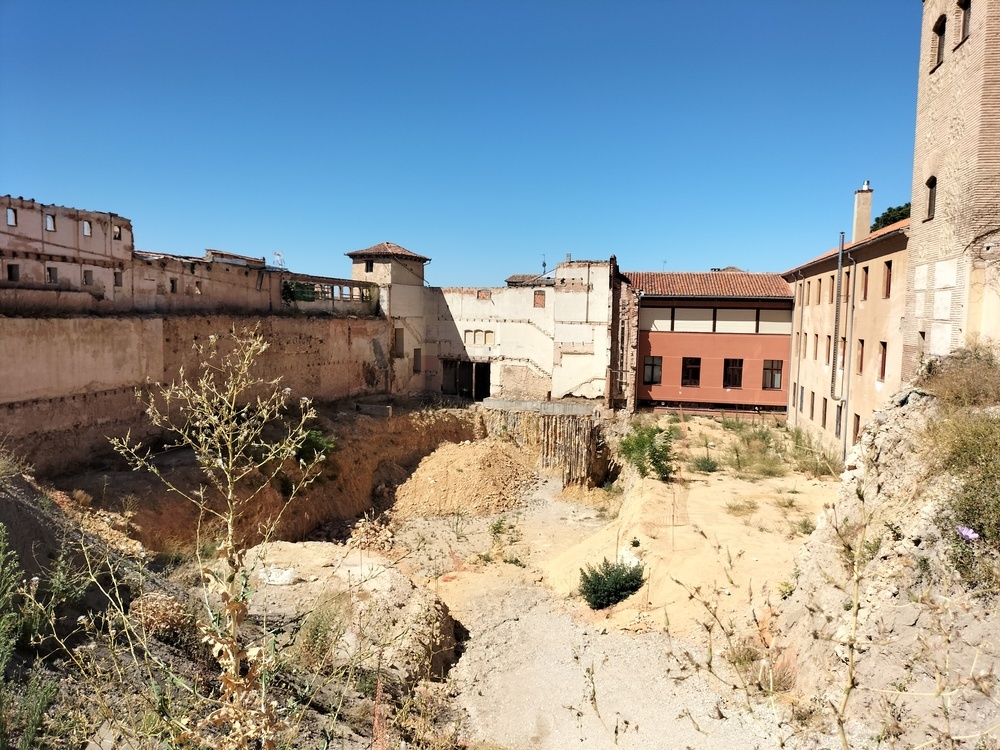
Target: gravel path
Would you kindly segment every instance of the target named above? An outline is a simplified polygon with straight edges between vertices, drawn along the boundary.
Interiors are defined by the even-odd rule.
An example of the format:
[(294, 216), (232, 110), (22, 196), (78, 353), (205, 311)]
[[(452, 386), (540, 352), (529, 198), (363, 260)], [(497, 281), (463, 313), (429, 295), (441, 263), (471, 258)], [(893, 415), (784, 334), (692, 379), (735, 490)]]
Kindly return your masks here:
[(450, 674), (459, 704), (468, 715), (469, 739), (493, 742), (506, 747), (561, 750), (568, 747), (645, 749), (680, 748), (776, 748), (777, 725), (768, 707), (755, 707), (753, 715), (731, 690), (726, 698), (684, 662), (684, 646), (660, 633), (633, 634), (589, 626), (574, 619), (563, 602), (557, 600), (540, 587), (495, 579), (479, 580), (479, 594), (468, 600), (465, 611), (456, 613), (471, 634), (467, 649)]

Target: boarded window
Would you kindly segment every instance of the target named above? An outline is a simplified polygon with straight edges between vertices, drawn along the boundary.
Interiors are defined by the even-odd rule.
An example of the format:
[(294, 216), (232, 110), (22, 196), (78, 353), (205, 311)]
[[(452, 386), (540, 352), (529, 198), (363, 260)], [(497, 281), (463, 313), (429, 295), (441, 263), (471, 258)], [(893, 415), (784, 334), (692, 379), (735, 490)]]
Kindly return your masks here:
[(422, 352), (421, 348), (415, 348), (413, 352), (413, 374), (419, 374), (422, 370)]
[(397, 358), (403, 358), (405, 355), (404, 328), (394, 328), (394, 356)]
[(485, 343), (487, 346), (491, 346), (495, 344), (495, 335), (494, 331), (485, 331)]
[(723, 333), (754, 333), (757, 328), (757, 314), (755, 309), (718, 309), (716, 315), (716, 332)]
[(477, 295), (477, 300), (491, 300), (491, 290), (478, 290)]
[(790, 309), (777, 310), (763, 309), (760, 312), (759, 333), (764, 334), (781, 334), (790, 335), (792, 332), (792, 323), (793, 315)]
[(678, 332), (711, 332), (713, 329), (713, 309), (709, 308), (675, 308), (674, 330)]
[(123, 287), (123, 272), (117, 269), (114, 273), (114, 283), (113, 281), (115, 287)]
[(534, 297), (533, 306), (536, 308), (545, 308), (545, 290), (536, 290), (534, 293)]

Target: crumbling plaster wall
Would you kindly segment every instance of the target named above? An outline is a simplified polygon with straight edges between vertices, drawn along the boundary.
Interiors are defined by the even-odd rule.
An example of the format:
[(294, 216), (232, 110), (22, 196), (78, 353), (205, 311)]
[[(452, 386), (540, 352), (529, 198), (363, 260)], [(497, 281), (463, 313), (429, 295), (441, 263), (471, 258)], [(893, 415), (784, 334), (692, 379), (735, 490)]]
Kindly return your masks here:
[(131, 431), (140, 438), (149, 430), (133, 389), (147, 381), (166, 381), (176, 377), (182, 365), (190, 373), (200, 360), (193, 346), (195, 341), (206, 343), (210, 335), (257, 324), (271, 346), (259, 362), (267, 377), (279, 377), (295, 394), (326, 400), (388, 391), (390, 327), (384, 319), (299, 318), (206, 316), (67, 318), (7, 318), (0, 328), (0, 434), (9, 446), (26, 457), (41, 473), (59, 473), (73, 468), (108, 449), (107, 438)]

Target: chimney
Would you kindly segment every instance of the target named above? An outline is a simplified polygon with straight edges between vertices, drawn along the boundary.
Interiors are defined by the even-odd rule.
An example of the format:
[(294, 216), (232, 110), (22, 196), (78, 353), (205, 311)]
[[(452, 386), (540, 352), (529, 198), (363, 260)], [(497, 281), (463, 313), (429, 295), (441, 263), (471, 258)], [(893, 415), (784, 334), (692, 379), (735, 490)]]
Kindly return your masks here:
[(864, 240), (870, 235), (872, 190), (868, 181), (866, 179), (861, 189), (855, 192), (853, 223), (852, 242), (858, 242)]

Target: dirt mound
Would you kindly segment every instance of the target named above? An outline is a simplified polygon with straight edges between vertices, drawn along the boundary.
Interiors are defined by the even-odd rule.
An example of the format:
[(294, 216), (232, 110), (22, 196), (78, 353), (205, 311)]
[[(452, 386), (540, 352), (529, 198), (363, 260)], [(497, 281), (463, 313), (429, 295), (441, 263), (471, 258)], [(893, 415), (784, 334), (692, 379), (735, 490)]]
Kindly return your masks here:
[(525, 492), (535, 481), (533, 462), (529, 454), (508, 441), (489, 439), (480, 441), (444, 445), (422, 460), (411, 478), (398, 488), (392, 514), (399, 517), (448, 515), (460, 512), (481, 515), (504, 512), (516, 506)]

